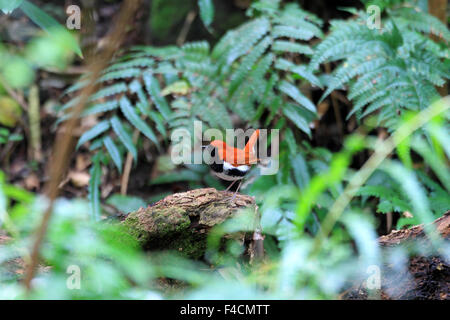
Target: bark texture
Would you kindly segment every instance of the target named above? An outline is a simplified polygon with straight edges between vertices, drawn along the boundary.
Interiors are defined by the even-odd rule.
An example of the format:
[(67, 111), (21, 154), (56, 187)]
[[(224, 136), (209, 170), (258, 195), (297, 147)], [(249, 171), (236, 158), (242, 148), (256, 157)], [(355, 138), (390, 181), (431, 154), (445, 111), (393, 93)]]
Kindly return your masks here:
[(254, 198), (249, 196), (237, 194), (233, 202), (231, 202), (232, 192), (218, 191), (213, 188), (204, 188), (171, 195), (149, 206), (130, 213), (122, 223), (126, 226), (129, 231), (146, 250), (177, 250), (192, 258), (201, 258), (205, 252), (207, 231), (212, 227), (223, 222), (232, 216), (240, 209), (250, 207), (256, 209)]

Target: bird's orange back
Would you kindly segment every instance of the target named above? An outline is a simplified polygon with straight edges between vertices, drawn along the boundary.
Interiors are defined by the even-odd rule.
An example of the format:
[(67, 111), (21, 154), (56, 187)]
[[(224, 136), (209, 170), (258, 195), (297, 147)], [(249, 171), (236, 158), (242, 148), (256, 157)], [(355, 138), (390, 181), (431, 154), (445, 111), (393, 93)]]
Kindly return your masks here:
[(256, 164), (258, 160), (256, 154), (255, 145), (259, 136), (259, 129), (257, 129), (252, 135), (249, 140), (244, 149), (240, 149), (227, 145), (224, 141), (218, 140), (211, 141), (211, 145), (218, 149), (218, 154), (220, 159), (229, 163), (235, 166)]

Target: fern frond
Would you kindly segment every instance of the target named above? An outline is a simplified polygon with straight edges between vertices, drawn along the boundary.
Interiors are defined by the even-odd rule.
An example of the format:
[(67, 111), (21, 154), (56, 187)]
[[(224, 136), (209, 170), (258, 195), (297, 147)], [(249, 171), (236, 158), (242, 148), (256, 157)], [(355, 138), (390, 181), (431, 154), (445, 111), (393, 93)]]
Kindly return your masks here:
[(251, 50), (251, 53), (244, 57), (239, 67), (233, 74), (231, 77), (231, 81), (229, 91), (230, 95), (232, 95), (236, 89), (241, 84), (245, 77), (253, 67), (256, 62), (264, 53), (271, 43), (271, 38), (267, 36)]
[[(354, 101), (354, 106), (348, 117), (356, 114), (359, 119), (378, 110), (378, 123), (387, 126), (392, 129), (396, 127), (396, 119), (403, 109), (418, 110), (425, 108), (438, 94), (434, 86), (440, 86), (444, 84), (450, 73), (448, 66), (442, 62), (443, 55), (439, 45), (417, 33), (414, 28), (402, 22), (403, 14), (408, 19), (415, 15), (401, 9), (390, 11), (390, 15), (383, 21), (384, 29), (380, 32), (361, 26), (364, 21), (364, 13), (359, 13), (357, 20), (347, 21), (336, 21), (332, 23), (332, 32), (324, 41), (317, 46), (309, 68), (314, 71), (320, 64), (332, 60), (344, 60), (334, 72), (321, 99), (322, 100), (334, 90), (349, 87), (349, 98)], [(432, 21), (427, 17), (421, 21)], [(438, 29), (442, 32), (442, 25)], [(426, 15), (421, 12), (420, 16)]]
[(122, 97), (120, 101), (120, 108), (122, 112), (129, 122), (148, 138), (157, 145), (159, 145), (158, 139), (151, 128), (141, 119), (132, 106), (130, 102), (127, 97)]
[(110, 120), (111, 125), (115, 133), (122, 143), (126, 148), (132, 155), (134, 159), (135, 163), (137, 160), (137, 151), (135, 146), (129, 133), (126, 131), (121, 122), (117, 116), (113, 116)]
[(396, 22), (401, 27), (405, 26), (414, 30), (428, 34), (432, 34), (442, 39), (447, 42), (450, 42), (450, 32), (444, 24), (437, 18), (427, 13), (418, 11), (413, 8), (408, 8), (404, 7), (396, 10), (389, 11)]
[(95, 138), (106, 131), (110, 128), (110, 124), (107, 120), (103, 120), (87, 131), (81, 136), (77, 144), (77, 148), (84, 144), (85, 143)]
[(112, 100), (106, 102), (93, 105), (89, 107), (85, 110), (82, 112), (81, 117), (102, 113), (114, 110), (119, 106), (119, 104), (117, 100)]
[(155, 104), (165, 119), (169, 119), (170, 117), (171, 111), (167, 102), (163, 96), (162, 97), (159, 82), (149, 73), (145, 73), (143, 77), (144, 83), (145, 81), (145, 86), (149, 94), (152, 98)]
[(123, 82), (119, 82), (99, 90), (98, 92), (91, 96), (89, 100), (92, 101), (98, 100), (104, 98), (126, 92), (128, 90), (128, 86)]
[(299, 112), (298, 107), (291, 104), (287, 104), (283, 109), (283, 111), (284, 115), (294, 123), (298, 128), (309, 136), (311, 136), (311, 131), (309, 127), (309, 125), (304, 116)]
[(283, 40), (275, 40), (273, 44), (273, 50), (277, 52), (286, 52), (302, 54), (309, 55), (313, 55), (314, 53), (310, 46), (297, 43)]
[(108, 136), (106, 136), (103, 140), (103, 142), (115, 165), (120, 173), (122, 172), (122, 157), (119, 151), (119, 150), (113, 140)]
[(123, 79), (138, 77), (141, 73), (141, 69), (135, 68), (125, 68), (127, 69), (122, 69), (108, 72), (103, 75), (103, 76), (99, 78), (98, 82), (104, 82), (112, 80)]
[(290, 83), (284, 80), (280, 82), (279, 86), (279, 90), (287, 95), (307, 110), (316, 113), (316, 109), (313, 103), (307, 98), (303, 95), (297, 87)]

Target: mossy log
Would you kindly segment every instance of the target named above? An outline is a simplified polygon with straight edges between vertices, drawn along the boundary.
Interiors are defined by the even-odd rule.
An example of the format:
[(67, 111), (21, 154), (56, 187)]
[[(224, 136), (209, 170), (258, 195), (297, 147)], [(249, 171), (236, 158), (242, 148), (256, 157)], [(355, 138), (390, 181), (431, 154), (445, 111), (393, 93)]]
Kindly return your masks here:
[(235, 214), (240, 209), (253, 207), (256, 213), (256, 205), (253, 197), (237, 194), (235, 199), (231, 202), (232, 192), (219, 191), (213, 188), (204, 188), (171, 195), (145, 208), (129, 213), (123, 222), (127, 229), (138, 241), (145, 250), (176, 250), (191, 258), (198, 259), (204, 255), (206, 248), (206, 236), (210, 228), (223, 222)]
[[(381, 273), (381, 284), (380, 299), (386, 299), (403, 300), (407, 299), (434, 300), (450, 300), (450, 266), (447, 260), (440, 256), (430, 256), (426, 257), (417, 255), (410, 258), (407, 268), (401, 271), (392, 269), (392, 266), (387, 265), (383, 266)], [(413, 242), (418, 242), (428, 247), (429, 242), (425, 234), (423, 225), (418, 225), (409, 229), (395, 230), (387, 235), (381, 236), (378, 240), (379, 245), (383, 249), (391, 248), (400, 245), (410, 244)], [(436, 230), (446, 242), (450, 240), (450, 210), (444, 214), (444, 215), (433, 222)], [(342, 294), (342, 299), (368, 299), (368, 293), (364, 284), (359, 284)]]

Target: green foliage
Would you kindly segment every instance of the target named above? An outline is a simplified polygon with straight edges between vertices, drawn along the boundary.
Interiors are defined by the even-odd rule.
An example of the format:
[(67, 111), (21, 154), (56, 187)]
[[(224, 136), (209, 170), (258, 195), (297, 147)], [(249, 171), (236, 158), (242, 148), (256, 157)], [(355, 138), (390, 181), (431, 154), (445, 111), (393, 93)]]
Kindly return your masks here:
[[(13, 1), (8, 0), (0, 2), (0, 8), (4, 13), (8, 14), (15, 10), (15, 9), (19, 8), (35, 23), (44, 30), (52, 37), (55, 33), (60, 34), (65, 38), (64, 43), (67, 49), (67, 47), (81, 57), (82, 57), (81, 49), (78, 44), (76, 40), (65, 27), (61, 26), (54, 18), (49, 15), (44, 11), (32, 3), (26, 0), (15, 0)], [(58, 35), (57, 38), (61, 36)]]
[[(323, 36), (320, 29), (321, 21), (313, 15), (302, 10), (296, 5), (290, 4), (275, 11), (266, 10), (267, 3), (253, 5), (249, 13), (256, 17), (234, 30), (228, 31), (212, 50), (206, 41), (188, 43), (179, 48), (171, 46), (161, 48), (149, 47), (137, 47), (116, 60), (103, 73), (99, 81), (103, 85), (90, 99), (91, 103), (81, 116), (104, 113), (102, 121), (83, 135), (77, 144), (82, 145), (94, 139), (109, 137), (106, 149), (117, 167), (124, 163), (120, 149), (123, 144), (137, 161), (136, 149), (127, 131), (136, 128), (158, 148), (160, 138), (167, 139), (167, 129), (186, 129), (193, 134), (194, 120), (201, 120), (204, 126), (224, 129), (232, 127), (230, 113), (238, 115), (242, 120), (253, 122), (256, 126), (264, 110), (269, 110), (272, 119), (275, 115), (284, 115), (305, 134), (311, 135), (309, 124), (316, 116), (316, 107), (299, 88), (300, 84), (309, 82), (316, 86), (321, 86), (319, 79), (304, 66), (293, 62), (285, 55), (293, 53), (309, 56), (314, 52), (304, 41)], [(67, 90), (68, 95), (84, 87), (88, 82), (82, 80)], [(66, 103), (61, 109), (69, 116), (77, 98)], [(108, 118), (113, 125), (108, 127)]]
[[(352, 110), (347, 117), (356, 114), (359, 119), (372, 113), (377, 112), (378, 123), (392, 130), (397, 126), (398, 115), (402, 114), (405, 110), (421, 110), (425, 108), (439, 95), (434, 86), (442, 86), (449, 77), (450, 71), (448, 66), (449, 56), (448, 43), (450, 39), (450, 32), (439, 20), (418, 9), (400, 6), (395, 9), (388, 9), (385, 17), (381, 22), (381, 29), (370, 29), (366, 25), (368, 18), (367, 14), (359, 11), (355, 19), (344, 21), (332, 21), (330, 35), (316, 47), (316, 53), (310, 62), (310, 71), (318, 68), (320, 64), (332, 61), (342, 61), (334, 71), (322, 99), (329, 95), (333, 90), (347, 88), (349, 92), (348, 97), (354, 101)], [(430, 35), (435, 35), (439, 37), (438, 42), (431, 40)]]
[(20, 7), (32, 20), (47, 32), (34, 38), (27, 44), (22, 52), (14, 48), (0, 44), (0, 75), (9, 86), (22, 89), (30, 86), (35, 79), (35, 69), (40, 68), (55, 68), (61, 70), (67, 67), (74, 57), (75, 51), (81, 58), (82, 54), (75, 37), (56, 21), (40, 9), (27, 1), (23, 1)]
[[(437, 123), (442, 123), (448, 116), (448, 111), (446, 116), (437, 118), (433, 120), (434, 125), (428, 125), (423, 132), (418, 132), (404, 141), (401, 145), (402, 154), (400, 157), (403, 167), (396, 161), (391, 162), (382, 168), (385, 173), (378, 172), (372, 176), (366, 185), (358, 190), (358, 194), (365, 200), (369, 197), (374, 197), (380, 199), (376, 210), (382, 213), (395, 212), (402, 213), (406, 212), (413, 213), (413, 219), (401, 218), (396, 226), (400, 228), (406, 225), (413, 225), (419, 222), (426, 223), (441, 216), (450, 206), (450, 177), (446, 155), (439, 152), (449, 140), (448, 134), (443, 130), (433, 131)], [(420, 169), (413, 169), (411, 157), (413, 151), (416, 157), (420, 156), (423, 162)], [(435, 140), (434, 144), (429, 142)], [(408, 115), (406, 119), (412, 117)]]
[(8, 129), (0, 127), (0, 145), (3, 144), (5, 144), (11, 141), (19, 141), (23, 140), (23, 136), (20, 134), (10, 133), (10, 131)]
[(214, 5), (213, 0), (198, 0), (198, 4), (200, 11), (200, 15), (202, 20), (204, 24), (207, 28), (210, 28), (211, 23), (213, 22), (214, 16)]
[(122, 194), (115, 194), (108, 198), (107, 203), (107, 204), (111, 205), (115, 207), (121, 212), (124, 214), (128, 214), (130, 212), (137, 210), (142, 207), (146, 207), (147, 205), (145, 201), (138, 197), (121, 195)]
[(0, 8), (5, 14), (9, 14), (22, 4), (23, 0), (0, 0)]
[[(360, 118), (377, 111), (378, 121), (396, 133), (409, 128), (416, 115), (407, 113), (408, 109), (430, 111), (429, 104), (436, 94), (435, 88), (448, 78), (448, 50), (441, 41), (448, 41), (448, 30), (431, 17), (403, 7), (401, 2), (379, 0), (385, 10), (382, 30), (370, 30), (365, 25), (365, 14), (360, 12), (355, 19), (333, 22), (331, 33), (313, 49), (308, 41), (323, 38), (321, 20), (293, 4), (280, 5), (281, 1), (262, 0), (252, 3), (248, 11), (249, 21), (225, 34), (213, 48), (205, 41), (188, 43), (180, 47), (136, 47), (116, 58), (97, 80), (101, 88), (92, 96), (81, 117), (96, 115), (98, 122), (80, 137), (77, 148), (88, 147), (93, 155), (90, 171), (89, 202), (58, 199), (42, 250), (42, 263), (52, 268), (38, 274), (30, 298), (111, 299), (131, 298), (250, 299), (308, 299), (335, 298), (351, 282), (367, 279), (367, 266), (386, 264), (377, 245), (373, 212), (403, 214), (396, 227), (430, 222), (450, 208), (450, 178), (449, 169), (450, 145), (448, 104), (438, 110), (443, 113), (413, 128), (424, 127), (394, 143), (396, 155), (373, 166), (374, 174), (357, 189), (351, 182), (368, 168), (356, 169), (360, 156), (384, 153), (371, 136), (352, 135), (345, 138), (341, 151), (333, 152), (306, 140), (313, 135), (311, 122), (317, 118), (316, 108), (307, 89), (327, 85), (325, 96), (337, 89), (348, 88), (348, 96), (354, 103), (352, 113)], [(238, 121), (252, 126), (280, 129), (280, 154), (270, 160), (279, 162), (279, 171), (274, 175), (259, 176), (257, 167), (252, 171), (241, 189), (255, 197), (261, 219), (253, 211), (244, 211), (209, 231), (206, 264), (179, 258), (173, 254), (144, 254), (122, 228), (102, 211), (100, 191), (104, 166), (122, 173), (125, 153), (130, 153), (137, 163), (143, 139), (147, 139), (153, 152), (167, 151), (169, 132), (181, 128), (192, 132), (194, 120), (202, 120), (204, 128), (231, 129)], [(0, 226), (13, 239), (0, 247), (0, 295), (10, 298), (25, 298), (17, 276), (7, 268), (15, 259), (25, 257), (46, 202), (6, 183), (0, 171)], [(205, 185), (217, 187), (218, 182), (210, 177), (205, 166), (187, 165), (180, 169), (168, 160), (169, 155), (160, 155), (153, 168), (161, 174), (151, 181), (151, 186), (184, 181), (192, 188)], [(245, 243), (224, 235), (242, 231), (251, 233), (260, 227), (264, 235), (265, 260), (251, 265), (243, 256)], [(126, 214), (161, 198), (161, 193), (146, 201), (137, 197), (114, 194), (105, 203)], [(77, 92), (89, 83), (84, 77), (65, 92), (71, 99), (60, 108), (60, 122), (72, 116), (73, 108), (78, 101)], [(317, 246), (317, 242), (335, 206), (349, 188), (356, 192), (355, 198), (349, 198), (326, 237)], [(66, 290), (67, 268), (72, 265), (80, 266), (83, 276), (81, 290)], [(331, 78), (316, 75), (313, 71), (327, 61), (339, 61)], [(161, 289), (160, 280), (163, 276), (182, 283), (182, 290), (174, 289), (175, 294)], [(199, 1), (204, 24), (210, 27), (212, 1)], [(11, 137), (9, 131), (0, 130), (0, 144)], [(366, 121), (357, 132), (372, 132)], [(162, 8), (167, 4), (155, 0), (152, 5)], [(440, 253), (448, 256), (448, 247), (442, 246)], [(440, 41), (431, 40), (428, 35), (439, 35)], [(410, 252), (398, 249), (403, 256)], [(414, 218), (405, 218), (407, 211)]]
[(154, 37), (159, 40), (164, 40), (171, 36), (171, 32), (180, 32), (173, 27), (181, 25), (185, 17), (189, 10), (194, 8), (195, 1), (191, 0), (182, 1), (174, 0), (156, 0), (151, 2), (151, 6), (149, 23)]

